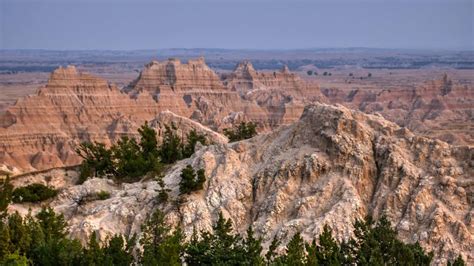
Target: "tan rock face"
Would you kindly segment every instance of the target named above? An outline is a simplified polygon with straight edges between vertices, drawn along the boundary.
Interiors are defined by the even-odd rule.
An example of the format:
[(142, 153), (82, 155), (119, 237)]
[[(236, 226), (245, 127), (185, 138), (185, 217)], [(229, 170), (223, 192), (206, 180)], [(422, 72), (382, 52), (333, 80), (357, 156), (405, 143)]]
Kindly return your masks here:
[[(32, 171), (80, 163), (80, 159), (73, 150), (81, 141), (97, 141), (111, 144), (123, 135), (134, 135), (138, 127), (146, 121), (155, 120), (162, 111), (170, 111), (180, 116), (192, 119), (217, 131), (243, 120), (251, 120), (257, 122), (262, 130), (269, 130), (279, 125), (292, 122), (301, 114), (303, 107), (302, 102), (293, 98), (305, 86), (295, 75), (284, 71), (270, 76), (257, 74), (259, 88), (244, 97), (235, 91), (224, 86), (217, 74), (205, 64), (204, 59), (200, 58), (184, 64), (174, 58), (164, 62), (152, 62), (145, 66), (139, 77), (123, 91), (101, 79), (88, 74), (80, 73), (72, 66), (57, 69), (52, 73), (46, 86), (39, 89), (38, 94), (21, 99), (4, 114), (0, 118), (0, 164), (3, 168), (24, 171)], [(235, 77), (239, 76), (237, 68)]]
[(383, 90), (323, 91), (326, 96), (322, 95), (318, 85), (305, 82), (286, 68), (275, 72), (257, 72), (248, 61), (238, 65), (233, 73), (226, 75), (222, 80), (200, 58), (186, 63), (173, 59), (163, 62), (152, 62), (145, 66), (139, 77), (122, 91), (100, 78), (79, 72), (73, 67), (60, 68), (53, 72), (46, 86), (39, 89), (38, 94), (21, 99), (4, 114), (0, 116), (0, 166), (11, 172), (23, 172), (79, 163), (79, 159), (73, 151), (78, 142), (94, 140), (111, 144), (122, 135), (134, 135), (138, 126), (154, 119), (162, 112), (168, 110), (180, 116), (192, 119), (217, 131), (245, 120), (256, 121), (259, 125), (259, 130), (264, 132), (297, 120), (303, 111), (305, 105), (314, 102), (338, 102), (350, 107), (372, 113), (380, 113), (386, 118), (421, 134), (439, 138), (455, 144), (474, 144), (472, 117), (474, 90), (466, 85), (454, 84), (448, 77), (411, 89)]
[(370, 113), (380, 113), (389, 120), (395, 122), (400, 125), (405, 126), (417, 133), (434, 138), (440, 139), (450, 143), (464, 145), (462, 144), (474, 145), (474, 125), (473, 121), (474, 99), (474, 90), (471, 85), (456, 84), (446, 75), (439, 80), (429, 81), (413, 88), (383, 89), (371, 89), (345, 91), (337, 89), (325, 89), (323, 92), (330, 102), (343, 104), (351, 108), (358, 109)]
[[(371, 116), (339, 106), (319, 105), (307, 106), (301, 119), (292, 125), (247, 141), (224, 145), (216, 145), (202, 150), (185, 163), (191, 162), (195, 168), (204, 168), (209, 179), (203, 192), (192, 194), (180, 208), (169, 213), (170, 220), (179, 221), (189, 235), (194, 227), (209, 229), (218, 212), (222, 212), (233, 221), (239, 231), (243, 232), (251, 224), (269, 242), (275, 234), (287, 240), (297, 231), (301, 231), (307, 241), (318, 235), (324, 223), (330, 225), (341, 240), (350, 236), (354, 219), (370, 214), (376, 218), (385, 213), (397, 229), (402, 239), (409, 242), (421, 241), (422, 246), (437, 253), (436, 263), (446, 263), (446, 258), (453, 258), (460, 252), (471, 264), (473, 260), (474, 230), (472, 222), (472, 194), (474, 187), (473, 149), (468, 147), (454, 147), (440, 141), (415, 136), (409, 131), (378, 116)], [(167, 176), (172, 187), (179, 178), (179, 168)]]
[[(164, 210), (170, 223), (180, 225), (188, 236), (192, 233), (193, 228), (209, 230), (219, 211), (232, 220), (237, 231), (243, 233), (250, 224), (268, 245), (274, 235), (281, 237), (284, 245), (296, 231), (300, 231), (306, 240), (310, 240), (319, 234), (324, 224), (328, 224), (334, 231), (338, 239), (346, 239), (351, 235), (353, 219), (365, 217), (368, 213), (376, 218), (386, 214), (404, 241), (411, 242), (419, 241), (424, 248), (436, 251), (435, 264), (446, 264), (446, 259), (453, 259), (459, 252), (470, 265), (474, 262), (474, 236), (473, 217), (474, 167), (473, 162), (474, 150), (466, 146), (451, 146), (444, 142), (416, 136), (406, 129), (375, 115), (369, 115), (340, 106), (319, 104), (307, 106), (300, 120), (293, 124), (248, 140), (229, 144), (218, 144), (200, 149), (191, 158), (180, 161), (168, 171), (165, 177), (166, 186), (171, 189), (169, 205), (159, 207)], [(85, 240), (91, 231), (100, 231), (102, 237), (115, 233), (131, 233), (139, 231), (139, 225), (150, 211), (158, 207), (154, 200), (158, 186), (154, 181), (124, 185), (117, 185), (101, 179), (92, 179), (80, 186), (69, 186), (51, 203), (57, 211), (65, 213), (71, 223), (72, 234)], [(181, 171), (189, 163), (196, 169), (204, 168), (207, 179), (204, 190), (185, 196), (182, 204), (176, 206)], [(113, 195), (110, 199), (78, 205), (76, 200), (98, 190), (107, 190)], [(68, 182), (51, 181), (59, 184)], [(13, 209), (22, 207), (14, 204)]]

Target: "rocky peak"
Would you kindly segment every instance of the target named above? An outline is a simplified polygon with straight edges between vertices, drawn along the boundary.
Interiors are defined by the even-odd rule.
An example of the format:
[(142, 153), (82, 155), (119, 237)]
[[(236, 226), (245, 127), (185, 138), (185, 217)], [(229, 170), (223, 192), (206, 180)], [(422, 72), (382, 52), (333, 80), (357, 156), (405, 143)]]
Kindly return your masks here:
[(249, 78), (253, 78), (255, 75), (256, 77), (256, 71), (253, 66), (251, 62), (248, 60), (244, 60), (237, 65), (233, 72), (234, 75), (240, 77)]
[(69, 78), (74, 77), (79, 75), (79, 73), (74, 65), (69, 65), (65, 67), (63, 67), (61, 66), (53, 71), (51, 75), (51, 79), (62, 78)]
[(179, 59), (171, 58), (164, 62), (153, 61), (145, 66), (144, 70), (140, 74), (138, 78), (126, 89), (134, 94), (144, 91), (147, 91), (153, 94), (159, 94), (166, 93), (171, 91), (178, 92), (209, 89), (209, 90), (222, 89), (223, 85), (215, 72), (206, 65), (204, 58), (195, 59), (191, 59), (186, 63), (182, 63)]
[(284, 65), (281, 70), (281, 73), (286, 74), (291, 74), (291, 73), (287, 65)]

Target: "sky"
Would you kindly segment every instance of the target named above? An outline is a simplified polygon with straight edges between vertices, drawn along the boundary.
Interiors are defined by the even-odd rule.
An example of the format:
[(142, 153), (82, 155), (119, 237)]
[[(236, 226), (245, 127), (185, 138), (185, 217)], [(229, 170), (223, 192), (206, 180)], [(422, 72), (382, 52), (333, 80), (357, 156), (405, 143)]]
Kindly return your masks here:
[(0, 0), (0, 49), (98, 50), (128, 50), (174, 48), (276, 49), (340, 48), (351, 47), (426, 49), (474, 50), (474, 13), (473, 0), (288, 0), (83, 0)]

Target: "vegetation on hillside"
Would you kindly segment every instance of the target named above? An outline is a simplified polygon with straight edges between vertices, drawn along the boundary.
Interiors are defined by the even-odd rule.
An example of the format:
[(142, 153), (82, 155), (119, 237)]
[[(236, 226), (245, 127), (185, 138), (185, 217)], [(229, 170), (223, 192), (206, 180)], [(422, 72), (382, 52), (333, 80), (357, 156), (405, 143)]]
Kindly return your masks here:
[(252, 122), (241, 122), (238, 126), (232, 129), (224, 129), (224, 134), (228, 137), (230, 142), (233, 142), (251, 138), (257, 135), (256, 128), (256, 124)]
[(58, 193), (56, 189), (38, 183), (35, 183), (22, 187), (15, 188), (12, 193), (12, 201), (16, 203), (31, 202), (36, 203), (34, 202), (39, 202), (55, 197)]
[(189, 194), (194, 191), (203, 189), (203, 185), (206, 179), (205, 174), (203, 169), (199, 169), (196, 173), (194, 169), (193, 169), (191, 165), (187, 165), (182, 171), (181, 175), (181, 179), (179, 185), (180, 194)]
[(94, 176), (108, 176), (126, 182), (132, 182), (151, 172), (159, 177), (163, 169), (163, 164), (170, 164), (182, 159), (190, 157), (194, 153), (196, 143), (201, 141), (201, 144), (206, 145), (207, 141), (204, 135), (199, 134), (194, 130), (190, 131), (186, 136), (187, 142), (183, 142), (181, 138), (176, 134), (177, 129), (174, 125), (166, 126), (162, 142), (158, 143), (156, 131), (146, 123), (137, 130), (140, 136), (138, 140), (124, 136), (115, 144), (108, 148), (103, 143), (82, 143), (76, 151), (83, 158), (83, 162), (80, 168), (80, 174), (79, 183), (83, 183), (88, 178)]
[[(189, 265), (396, 265), (429, 265), (434, 253), (426, 253), (418, 243), (406, 244), (396, 238), (397, 234), (384, 216), (377, 222), (369, 218), (355, 222), (354, 236), (347, 241), (340, 243), (335, 240), (329, 227), (325, 226), (318, 238), (309, 243), (304, 241), (299, 232), (295, 233), (282, 252), (276, 252), (280, 242), (277, 238), (273, 240), (267, 251), (263, 252), (262, 239), (256, 236), (251, 226), (244, 237), (233, 232), (232, 223), (220, 213), (211, 233), (204, 231), (198, 233), (195, 229), (190, 241), (186, 241), (180, 228), (173, 228), (166, 224), (164, 214), (158, 209), (142, 224), (142, 234), (139, 239), (134, 235), (129, 238), (119, 235), (110, 236), (105, 242), (100, 242), (93, 232), (86, 246), (81, 246), (80, 241), (67, 237), (67, 224), (63, 216), (56, 214), (50, 207), (44, 207), (34, 217), (31, 213), (24, 217), (16, 213), (8, 214), (7, 209), (12, 197), (12, 188), (7, 179), (0, 186), (0, 265), (167, 265), (182, 265), (184, 261)], [(460, 256), (449, 265), (466, 265)]]

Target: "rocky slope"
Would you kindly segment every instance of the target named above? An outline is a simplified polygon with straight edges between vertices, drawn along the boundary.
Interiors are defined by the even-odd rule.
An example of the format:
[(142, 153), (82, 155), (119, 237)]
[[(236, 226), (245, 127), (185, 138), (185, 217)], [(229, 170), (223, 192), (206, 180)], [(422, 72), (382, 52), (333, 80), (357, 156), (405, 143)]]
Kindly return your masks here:
[[(250, 225), (264, 238), (267, 245), (275, 234), (286, 242), (296, 231), (300, 231), (305, 239), (309, 240), (318, 235), (324, 224), (328, 224), (334, 231), (338, 239), (344, 239), (350, 236), (354, 219), (370, 214), (376, 218), (386, 214), (397, 230), (402, 239), (408, 242), (420, 241), (423, 247), (436, 252), (435, 264), (445, 264), (447, 258), (452, 258), (460, 252), (468, 263), (474, 263), (474, 225), (473, 221), (474, 163), (474, 148), (466, 146), (451, 146), (444, 142), (416, 136), (406, 129), (386, 120), (379, 115), (369, 115), (340, 106), (319, 104), (307, 106), (299, 121), (246, 141), (227, 144), (218, 144), (201, 148), (190, 158), (179, 162), (164, 176), (167, 187), (171, 189), (171, 201), (164, 206), (158, 206), (155, 200), (157, 185), (153, 180), (119, 185), (104, 179), (92, 179), (79, 186), (70, 186), (66, 184), (75, 178), (73, 174), (52, 176), (62, 181), (48, 181), (57, 184), (65, 183), (62, 193), (50, 203), (56, 210), (64, 213), (70, 222), (72, 234), (86, 240), (91, 231), (98, 231), (103, 238), (112, 233), (130, 233), (139, 231), (139, 225), (152, 209), (159, 207), (166, 212), (168, 222), (181, 225), (187, 235), (191, 234), (193, 227), (209, 230), (219, 211), (231, 219), (237, 231), (242, 232)], [(178, 187), (180, 172), (188, 164), (204, 169), (207, 177), (204, 190), (197, 192), (178, 200)], [(112, 197), (104, 201), (94, 201), (83, 203), (81, 199), (101, 190), (110, 191)], [(24, 177), (24, 183), (46, 178), (44, 174), (28, 179)], [(12, 209), (25, 210), (25, 206), (13, 205)]]
[(409, 88), (383, 89), (352, 89), (348, 90), (332, 89), (324, 89), (323, 92), (330, 102), (343, 104), (349, 107), (371, 113), (379, 112), (389, 120), (406, 127), (419, 134), (436, 138), (455, 144), (474, 145), (474, 90), (471, 85), (455, 83), (445, 74), (441, 79), (429, 81), (423, 84)]
[[(269, 130), (281, 124), (288, 123), (301, 113), (302, 107), (298, 104), (295, 111), (292, 99), (288, 99), (274, 107), (269, 104), (262, 104), (253, 99), (244, 99), (236, 92), (225, 87), (215, 72), (210, 69), (202, 58), (183, 64), (174, 58), (164, 62), (152, 62), (147, 64), (137, 79), (128, 86), (125, 90), (121, 90), (102, 79), (88, 74), (78, 72), (75, 67), (59, 68), (52, 73), (46, 85), (38, 90), (38, 94), (21, 99), (4, 114), (0, 116), (0, 166), (13, 173), (24, 172), (77, 164), (79, 159), (74, 152), (74, 146), (83, 141), (97, 141), (111, 144), (122, 135), (134, 135), (138, 127), (146, 121), (155, 120), (161, 112), (170, 111), (180, 116), (192, 119), (215, 130), (219, 130), (244, 120), (251, 120), (257, 122), (262, 130)], [(268, 89), (278, 89), (278, 84)]]

